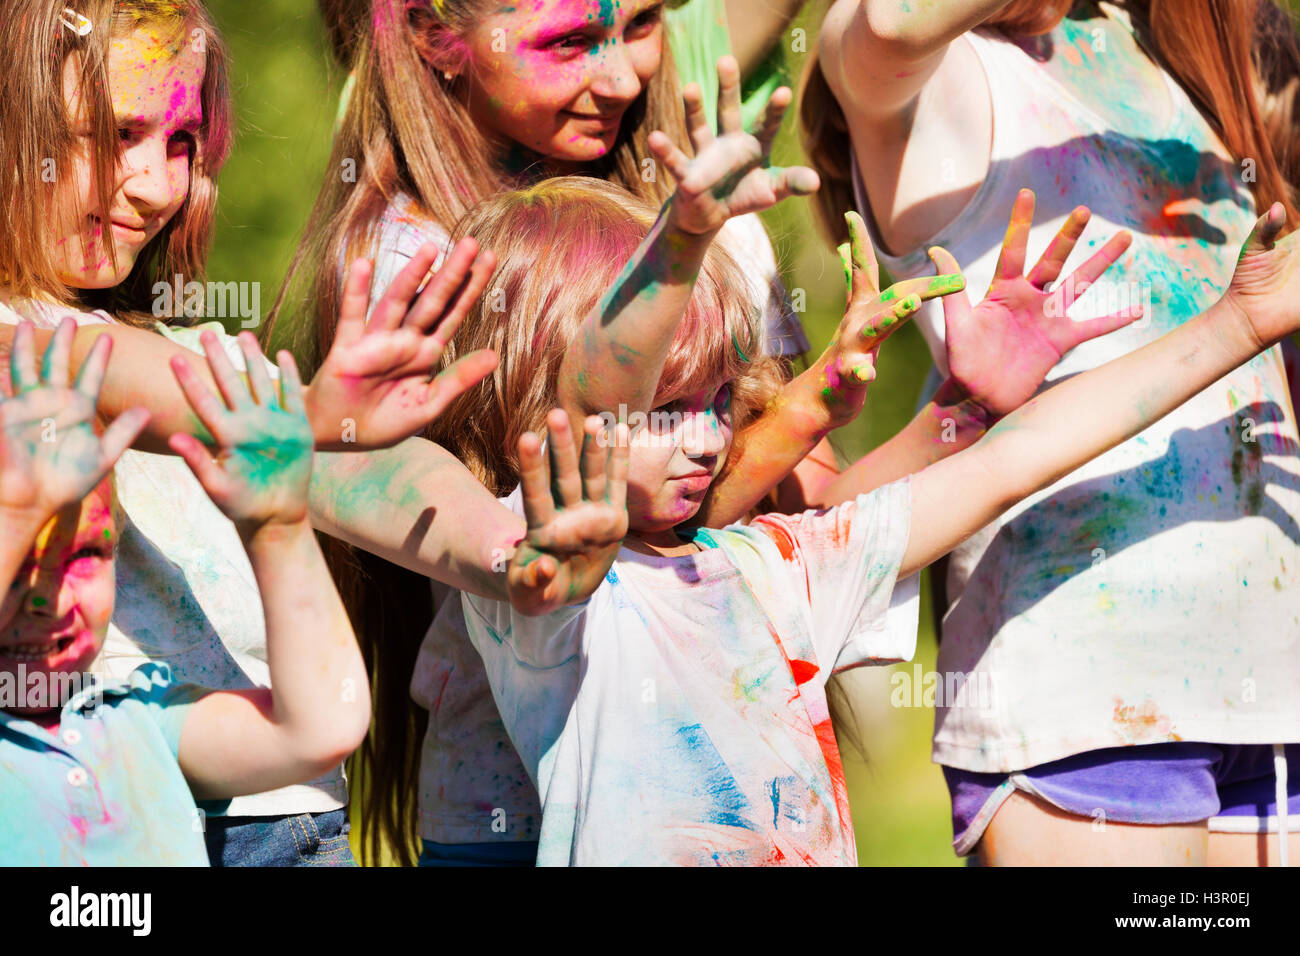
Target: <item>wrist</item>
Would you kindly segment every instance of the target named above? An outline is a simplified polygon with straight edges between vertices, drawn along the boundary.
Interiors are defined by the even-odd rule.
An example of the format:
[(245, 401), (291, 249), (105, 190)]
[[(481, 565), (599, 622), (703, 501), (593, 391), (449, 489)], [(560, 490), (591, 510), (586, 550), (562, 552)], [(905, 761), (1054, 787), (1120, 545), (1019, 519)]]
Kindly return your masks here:
[(952, 440), (964, 445), (976, 440), (1002, 417), (988, 409), (970, 394), (968, 390), (949, 377), (941, 384), (932, 401), (935, 420), (945, 431), (945, 440)]
[(300, 516), (273, 518), (260, 521), (235, 522), (236, 528), (246, 549), (251, 551), (271, 547), (284, 547), (315, 535), (306, 511)]

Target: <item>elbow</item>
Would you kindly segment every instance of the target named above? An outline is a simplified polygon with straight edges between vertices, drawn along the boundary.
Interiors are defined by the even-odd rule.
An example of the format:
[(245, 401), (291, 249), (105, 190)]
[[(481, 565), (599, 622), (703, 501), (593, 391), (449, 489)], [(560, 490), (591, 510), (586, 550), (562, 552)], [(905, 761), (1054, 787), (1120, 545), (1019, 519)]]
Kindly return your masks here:
[(357, 700), (345, 700), (336, 716), (331, 720), (313, 728), (313, 732), (302, 739), (296, 749), (296, 762), (303, 768), (302, 781), (312, 780), (331, 772), (355, 752), (364, 742), (369, 731), (371, 719), (370, 695), (367, 691), (357, 695)]
[(867, 31), (879, 49), (886, 50), (893, 56), (906, 60), (920, 60), (934, 53), (942, 38), (936, 35), (928, 18), (893, 0), (863, 0), (862, 11)]

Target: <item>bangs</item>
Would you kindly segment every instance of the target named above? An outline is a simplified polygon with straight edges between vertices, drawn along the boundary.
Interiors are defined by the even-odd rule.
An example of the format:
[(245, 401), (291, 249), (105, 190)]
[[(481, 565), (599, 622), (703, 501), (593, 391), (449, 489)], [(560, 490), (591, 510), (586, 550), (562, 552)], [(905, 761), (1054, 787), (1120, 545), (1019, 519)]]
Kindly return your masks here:
[(742, 290), (749, 288), (737, 264), (719, 243), (714, 243), (710, 248), (685, 314), (672, 345), (661, 376), (655, 401), (660, 404), (711, 383), (733, 381), (744, 378), (763, 353), (760, 317)]

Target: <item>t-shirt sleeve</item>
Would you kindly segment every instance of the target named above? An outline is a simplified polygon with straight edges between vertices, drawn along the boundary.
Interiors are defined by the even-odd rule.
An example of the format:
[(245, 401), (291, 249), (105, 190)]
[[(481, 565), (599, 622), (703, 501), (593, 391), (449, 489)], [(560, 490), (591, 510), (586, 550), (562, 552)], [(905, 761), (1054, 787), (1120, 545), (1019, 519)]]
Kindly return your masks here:
[[(585, 612), (588, 602), (565, 607), (546, 615), (530, 616), (519, 613), (509, 603), (462, 592), (464, 618), (472, 642), (491, 670), (494, 661), (498, 662), (502, 651), (508, 653), (515, 663), (534, 669), (548, 669), (566, 664), (581, 652), (582, 629), (579, 620)], [(516, 488), (513, 494), (498, 500), (517, 514), (523, 514), (521, 489)]]
[[(237, 337), (230, 334), (219, 321), (210, 321), (192, 326), (169, 326), (161, 322), (155, 323), (155, 330), (176, 344), (202, 355), (205, 354), (199, 337), (204, 330), (215, 332), (224, 352), (238, 371), (246, 371), (246, 364), (243, 352)], [(266, 370), (273, 379), (278, 379), (280, 374), (279, 369), (269, 358), (263, 355), (263, 363)]]
[(890, 663), (911, 658), (915, 652), (917, 616), (917, 574), (900, 582), (897, 577), (910, 535), (911, 497), (909, 481), (904, 478), (831, 509), (790, 516), (774, 514), (759, 516), (750, 526), (772, 538), (783, 560), (782, 567), (795, 594), (805, 593), (811, 612), (814, 645), (820, 661), (831, 662), (832, 673), (870, 663)]
[(143, 705), (160, 729), (172, 755), (178, 757), (180, 737), (183, 726), (193, 704), (212, 691), (193, 683), (174, 682), (169, 665), (153, 662), (139, 665), (128, 677), (129, 697)]

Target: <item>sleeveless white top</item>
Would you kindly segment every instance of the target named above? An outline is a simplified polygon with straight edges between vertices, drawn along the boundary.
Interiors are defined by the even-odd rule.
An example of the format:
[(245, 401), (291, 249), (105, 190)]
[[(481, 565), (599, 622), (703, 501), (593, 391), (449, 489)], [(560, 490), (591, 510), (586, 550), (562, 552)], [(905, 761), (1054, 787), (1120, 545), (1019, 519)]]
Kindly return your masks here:
[[(1300, 446), (1279, 350), (1275, 348), (1230, 374), (1155, 425), (1008, 512), (953, 552), (938, 669), (950, 686), (973, 680), (964, 695), (937, 695), (934, 749), (935, 762), (972, 771), (1008, 772), (1101, 748), (1181, 740), (1258, 744), (1300, 740)], [(1087, 204), (1094, 216), (1063, 277), (1122, 228), (1135, 234), (1132, 249), (1070, 311), (1075, 320), (1114, 312), (1138, 297), (1150, 319), (1076, 348), (1049, 374), (1047, 385), (1130, 352), (1211, 306), (1225, 289), (1254, 218), (1254, 202), (1237, 166), (1184, 91), (1162, 70), (1164, 89), (1128, 89), (1086, 76), (1090, 53), (1109, 30), (1112, 56), (1129, 25), (1117, 9), (1104, 5), (1108, 20), (1065, 21), (1039, 45), (1077, 70), (1068, 87), (1002, 34), (978, 31), (965, 35), (986, 71), (992, 102), (992, 157), (987, 177), (961, 215), (928, 244), (946, 246), (962, 266), (974, 302), (989, 286), (1015, 195), (1023, 187), (1033, 188), (1038, 202), (1027, 262), (1035, 262), (1073, 207)], [(934, 302), (917, 320), (938, 366), (946, 371), (941, 307)], [(879, 257), (896, 279), (934, 273), (923, 248), (900, 257)], [(1172, 97), (1173, 117), (1162, 130), (1143, 111)], [(1089, 102), (1123, 104), (1122, 130)], [(859, 208), (870, 211), (854, 164)]]

